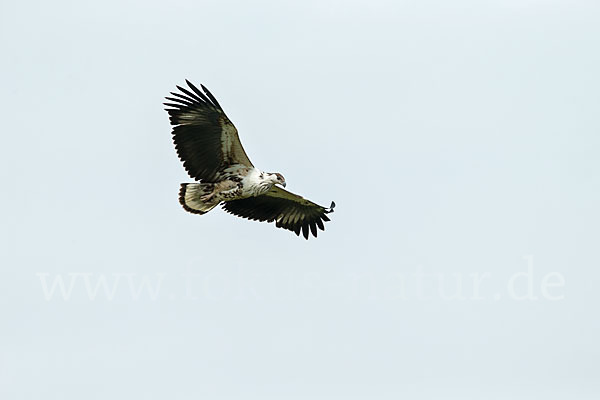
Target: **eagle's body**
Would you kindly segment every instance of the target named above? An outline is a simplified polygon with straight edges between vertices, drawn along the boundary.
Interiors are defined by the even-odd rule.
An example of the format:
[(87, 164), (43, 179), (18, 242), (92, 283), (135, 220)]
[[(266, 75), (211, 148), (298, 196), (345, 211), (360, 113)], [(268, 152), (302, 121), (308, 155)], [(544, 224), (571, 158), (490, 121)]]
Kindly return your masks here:
[(333, 211), (334, 203), (328, 208), (320, 206), (292, 193), (288, 192), (276, 185), (287, 186), (282, 174), (264, 172), (254, 167), (241, 145), (236, 129), (227, 117), (213, 95), (202, 85), (203, 93), (188, 81), (186, 81), (192, 91), (176, 86), (182, 93), (171, 93), (174, 97), (167, 97), (172, 103), (166, 103), (173, 128), (173, 137), (178, 154), (190, 176), (197, 179), (199, 183), (181, 183), (180, 202), (186, 211), (202, 215), (221, 203), (227, 212), (246, 218), (263, 221), (276, 222), (275, 226), (294, 231), (298, 236), (301, 230), (307, 240), (309, 231), (317, 237), (317, 226), (324, 231), (323, 221), (330, 221), (326, 214)]
[(279, 181), (279, 177), (275, 174), (264, 173), (256, 168), (237, 164), (229, 167), (219, 175), (217, 180), (214, 182), (198, 184), (182, 184), (190, 191), (190, 185), (197, 185), (196, 192), (202, 194), (196, 199), (188, 193), (189, 201), (199, 200), (207, 205), (216, 205), (222, 202), (259, 196), (267, 192)]

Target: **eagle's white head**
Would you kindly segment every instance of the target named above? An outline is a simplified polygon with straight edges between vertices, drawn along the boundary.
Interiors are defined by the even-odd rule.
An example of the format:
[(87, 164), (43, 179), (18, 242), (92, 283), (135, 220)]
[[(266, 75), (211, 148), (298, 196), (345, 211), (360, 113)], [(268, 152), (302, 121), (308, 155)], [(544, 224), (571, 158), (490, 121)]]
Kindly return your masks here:
[(284, 177), (279, 173), (269, 173), (268, 176), (268, 180), (274, 184), (279, 184), (284, 187), (286, 187), (286, 183)]

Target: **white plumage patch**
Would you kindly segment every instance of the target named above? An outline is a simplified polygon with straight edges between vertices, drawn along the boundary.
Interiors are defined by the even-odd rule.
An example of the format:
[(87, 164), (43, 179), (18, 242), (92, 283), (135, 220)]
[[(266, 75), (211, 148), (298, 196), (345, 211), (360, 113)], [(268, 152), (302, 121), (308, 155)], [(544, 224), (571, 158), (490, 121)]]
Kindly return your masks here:
[(204, 204), (198, 199), (202, 195), (201, 184), (188, 184), (185, 194), (185, 202), (188, 207), (200, 210), (202, 209)]
[(202, 214), (208, 212), (220, 202), (215, 200), (209, 201), (202, 201), (201, 197), (211, 193), (213, 189), (213, 184), (193, 183), (189, 183), (187, 184), (182, 184), (180, 192), (180, 202), (186, 211)]

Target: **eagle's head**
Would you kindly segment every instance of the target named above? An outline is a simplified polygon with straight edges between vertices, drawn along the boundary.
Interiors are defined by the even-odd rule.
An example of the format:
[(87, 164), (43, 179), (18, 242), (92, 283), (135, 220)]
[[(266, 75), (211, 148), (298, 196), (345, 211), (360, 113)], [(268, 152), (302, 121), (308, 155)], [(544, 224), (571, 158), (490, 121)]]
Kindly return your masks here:
[(279, 173), (272, 173), (268, 175), (273, 184), (279, 184), (284, 187), (286, 187), (286, 185), (285, 178)]

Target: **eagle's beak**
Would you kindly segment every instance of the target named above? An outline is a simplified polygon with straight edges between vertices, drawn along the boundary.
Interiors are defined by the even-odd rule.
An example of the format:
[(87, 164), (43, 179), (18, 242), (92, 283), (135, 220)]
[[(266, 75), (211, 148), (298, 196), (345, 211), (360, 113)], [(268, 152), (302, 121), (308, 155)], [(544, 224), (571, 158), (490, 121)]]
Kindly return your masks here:
[(282, 184), (282, 185), (285, 189), (286, 186), (286, 184), (285, 180)]

